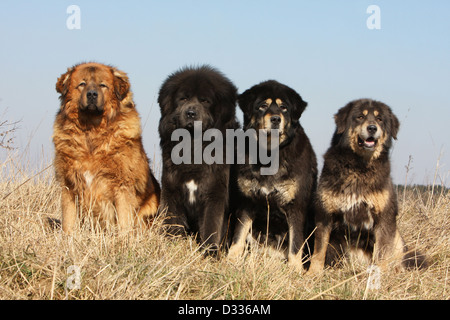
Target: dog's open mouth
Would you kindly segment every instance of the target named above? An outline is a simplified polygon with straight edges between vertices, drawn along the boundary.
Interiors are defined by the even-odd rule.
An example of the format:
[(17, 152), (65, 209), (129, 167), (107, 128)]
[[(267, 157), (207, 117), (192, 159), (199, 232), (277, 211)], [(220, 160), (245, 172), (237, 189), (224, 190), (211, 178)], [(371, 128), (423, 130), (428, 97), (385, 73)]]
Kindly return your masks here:
[(373, 149), (376, 145), (378, 141), (378, 140), (374, 139), (376, 138), (370, 137), (366, 139), (365, 140), (360, 137), (358, 137), (358, 143), (360, 147), (364, 147), (366, 149)]

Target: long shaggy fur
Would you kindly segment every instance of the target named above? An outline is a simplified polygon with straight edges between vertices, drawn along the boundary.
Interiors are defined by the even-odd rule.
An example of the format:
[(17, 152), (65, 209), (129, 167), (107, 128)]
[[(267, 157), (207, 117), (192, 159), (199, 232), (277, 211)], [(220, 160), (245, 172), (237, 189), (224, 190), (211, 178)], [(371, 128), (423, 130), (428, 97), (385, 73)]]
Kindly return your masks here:
[[(242, 93), (239, 97), (239, 105), (244, 114), (244, 129), (263, 130), (269, 132), (274, 129), (279, 131), (279, 167), (276, 173), (268, 175), (262, 175), (260, 169), (265, 166), (259, 162), (253, 165), (249, 161), (249, 148), (246, 148), (246, 164), (238, 165), (237, 192), (237, 198), (234, 202), (236, 214), (234, 221), (235, 229), (229, 253), (229, 259), (237, 259), (244, 249), (247, 236), (250, 231), (254, 238), (284, 250), (290, 265), (296, 267), (299, 271), (303, 270), (303, 251), (308, 215), (311, 219), (313, 207), (312, 202), (316, 188), (317, 170), (316, 157), (310, 142), (301, 125), (299, 119), (305, 109), (307, 104), (295, 90), (274, 80), (269, 80), (256, 85)], [(269, 135), (268, 140), (273, 138)]]
[(70, 68), (57, 80), (56, 89), (60, 94), (61, 106), (56, 116), (54, 124), (53, 140), (55, 148), (55, 164), (56, 178), (62, 189), (62, 208), (63, 214), (62, 225), (64, 232), (71, 233), (78, 213), (83, 219), (88, 213), (103, 225), (118, 223), (121, 230), (127, 230), (137, 223), (146, 222), (156, 214), (159, 203), (159, 185), (152, 173), (142, 144), (140, 120), (133, 101), (128, 78), (125, 73), (112, 67), (96, 63), (84, 63)]
[[(233, 83), (217, 70), (207, 65), (198, 67), (186, 67), (170, 75), (164, 82), (161, 87), (158, 100), (161, 110), (161, 116), (159, 130), (163, 161), (161, 211), (166, 214), (165, 224), (167, 232), (172, 235), (197, 234), (200, 242), (214, 254), (218, 253), (225, 236), (229, 211), (229, 198), (230, 166), (227, 162), (207, 164), (203, 162), (195, 165), (193, 159), (194, 151), (193, 127), (196, 120), (201, 122), (203, 132), (208, 129), (218, 129), (225, 138), (225, 129), (234, 129), (239, 126), (235, 116), (235, 108), (237, 96), (237, 90)], [(192, 157), (190, 163), (174, 164), (172, 157), (172, 151), (179, 142), (171, 139), (172, 133), (177, 129), (187, 130), (192, 138)], [(209, 142), (201, 143), (201, 153), (205, 148)], [(225, 156), (225, 145), (223, 151)]]
[(398, 212), (397, 198), (390, 175), (389, 151), (393, 140), (397, 138), (399, 127), (399, 121), (388, 106), (381, 102), (368, 99), (351, 101), (335, 115), (336, 128), (330, 147), (324, 156), (324, 164), (318, 186), (316, 209), (316, 226), (314, 252), (310, 269), (311, 273), (316, 273), (323, 269), (324, 264), (333, 265), (344, 255), (352, 252), (357, 253), (368, 261), (386, 267), (391, 262), (400, 267), (424, 266), (424, 257), (419, 254), (413, 257), (409, 254), (398, 229), (396, 219)]

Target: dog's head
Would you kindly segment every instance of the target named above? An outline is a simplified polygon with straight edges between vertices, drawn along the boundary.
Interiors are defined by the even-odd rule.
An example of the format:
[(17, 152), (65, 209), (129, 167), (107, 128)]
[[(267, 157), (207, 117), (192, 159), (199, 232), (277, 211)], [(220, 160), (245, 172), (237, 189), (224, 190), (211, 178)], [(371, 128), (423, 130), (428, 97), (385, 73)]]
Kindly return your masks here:
[(98, 121), (104, 114), (110, 119), (114, 118), (119, 110), (121, 103), (128, 107), (133, 106), (128, 77), (124, 72), (120, 71), (113, 67), (97, 63), (83, 63), (68, 69), (67, 72), (61, 75), (56, 84), (56, 91), (61, 94), (61, 108), (67, 115), (75, 117), (80, 117), (87, 121)]
[(197, 68), (186, 67), (174, 73), (167, 78), (161, 87), (159, 94), (158, 100), (161, 110), (161, 115), (163, 119), (169, 119), (173, 125), (174, 129), (179, 128), (184, 128), (191, 130), (194, 125), (194, 121), (201, 121), (203, 130), (210, 128), (224, 129), (229, 122), (235, 120), (235, 107), (237, 96), (237, 90), (230, 80), (217, 70), (209, 66), (202, 66)]
[(336, 132), (333, 143), (350, 147), (355, 153), (367, 158), (377, 159), (384, 149), (390, 149), (392, 138), (396, 140), (399, 128), (399, 121), (390, 108), (385, 104), (381, 102), (368, 99), (362, 99), (350, 102), (345, 107), (341, 108), (335, 116), (336, 128)]
[(271, 129), (279, 129), (280, 144), (288, 143), (294, 135), (294, 130), (299, 124), (299, 118), (305, 109), (307, 104), (296, 91), (285, 85), (273, 80), (269, 80), (261, 83), (250, 88), (240, 95), (238, 99), (240, 107), (244, 114), (244, 125), (245, 129), (252, 128), (256, 130), (267, 130), (269, 133)]

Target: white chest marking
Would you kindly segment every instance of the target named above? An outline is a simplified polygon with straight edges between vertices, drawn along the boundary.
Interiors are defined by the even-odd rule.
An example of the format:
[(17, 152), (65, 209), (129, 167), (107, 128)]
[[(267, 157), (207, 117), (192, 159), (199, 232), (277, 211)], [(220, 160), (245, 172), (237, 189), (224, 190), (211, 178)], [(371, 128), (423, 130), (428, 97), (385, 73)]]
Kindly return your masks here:
[(263, 186), (263, 187), (260, 188), (261, 193), (266, 196), (268, 196), (270, 193), (269, 189), (267, 189), (267, 188)]
[(199, 188), (193, 179), (185, 184), (189, 192), (189, 203), (193, 204), (196, 201), (195, 196), (195, 191)]
[(83, 176), (84, 176), (87, 187), (90, 187), (94, 178), (94, 174), (93, 176), (89, 171), (85, 171), (87, 172), (84, 172)]

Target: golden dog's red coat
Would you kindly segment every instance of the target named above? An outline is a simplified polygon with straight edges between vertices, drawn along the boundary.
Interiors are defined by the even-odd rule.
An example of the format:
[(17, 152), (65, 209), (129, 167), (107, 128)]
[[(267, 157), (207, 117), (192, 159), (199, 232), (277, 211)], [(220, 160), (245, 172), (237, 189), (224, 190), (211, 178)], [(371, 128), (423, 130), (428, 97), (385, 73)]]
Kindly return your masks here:
[(133, 102), (128, 78), (126, 74), (112, 67), (96, 63), (87, 63), (73, 66), (57, 80), (56, 89), (60, 94), (61, 106), (55, 118), (53, 140), (55, 147), (55, 164), (56, 178), (62, 188), (62, 228), (67, 233), (72, 233), (78, 210), (81, 218), (91, 215), (103, 225), (110, 223), (118, 223), (120, 230), (127, 230), (140, 221), (146, 221), (156, 214), (159, 203), (160, 188), (149, 167), (149, 163), (142, 144), (140, 119)]

